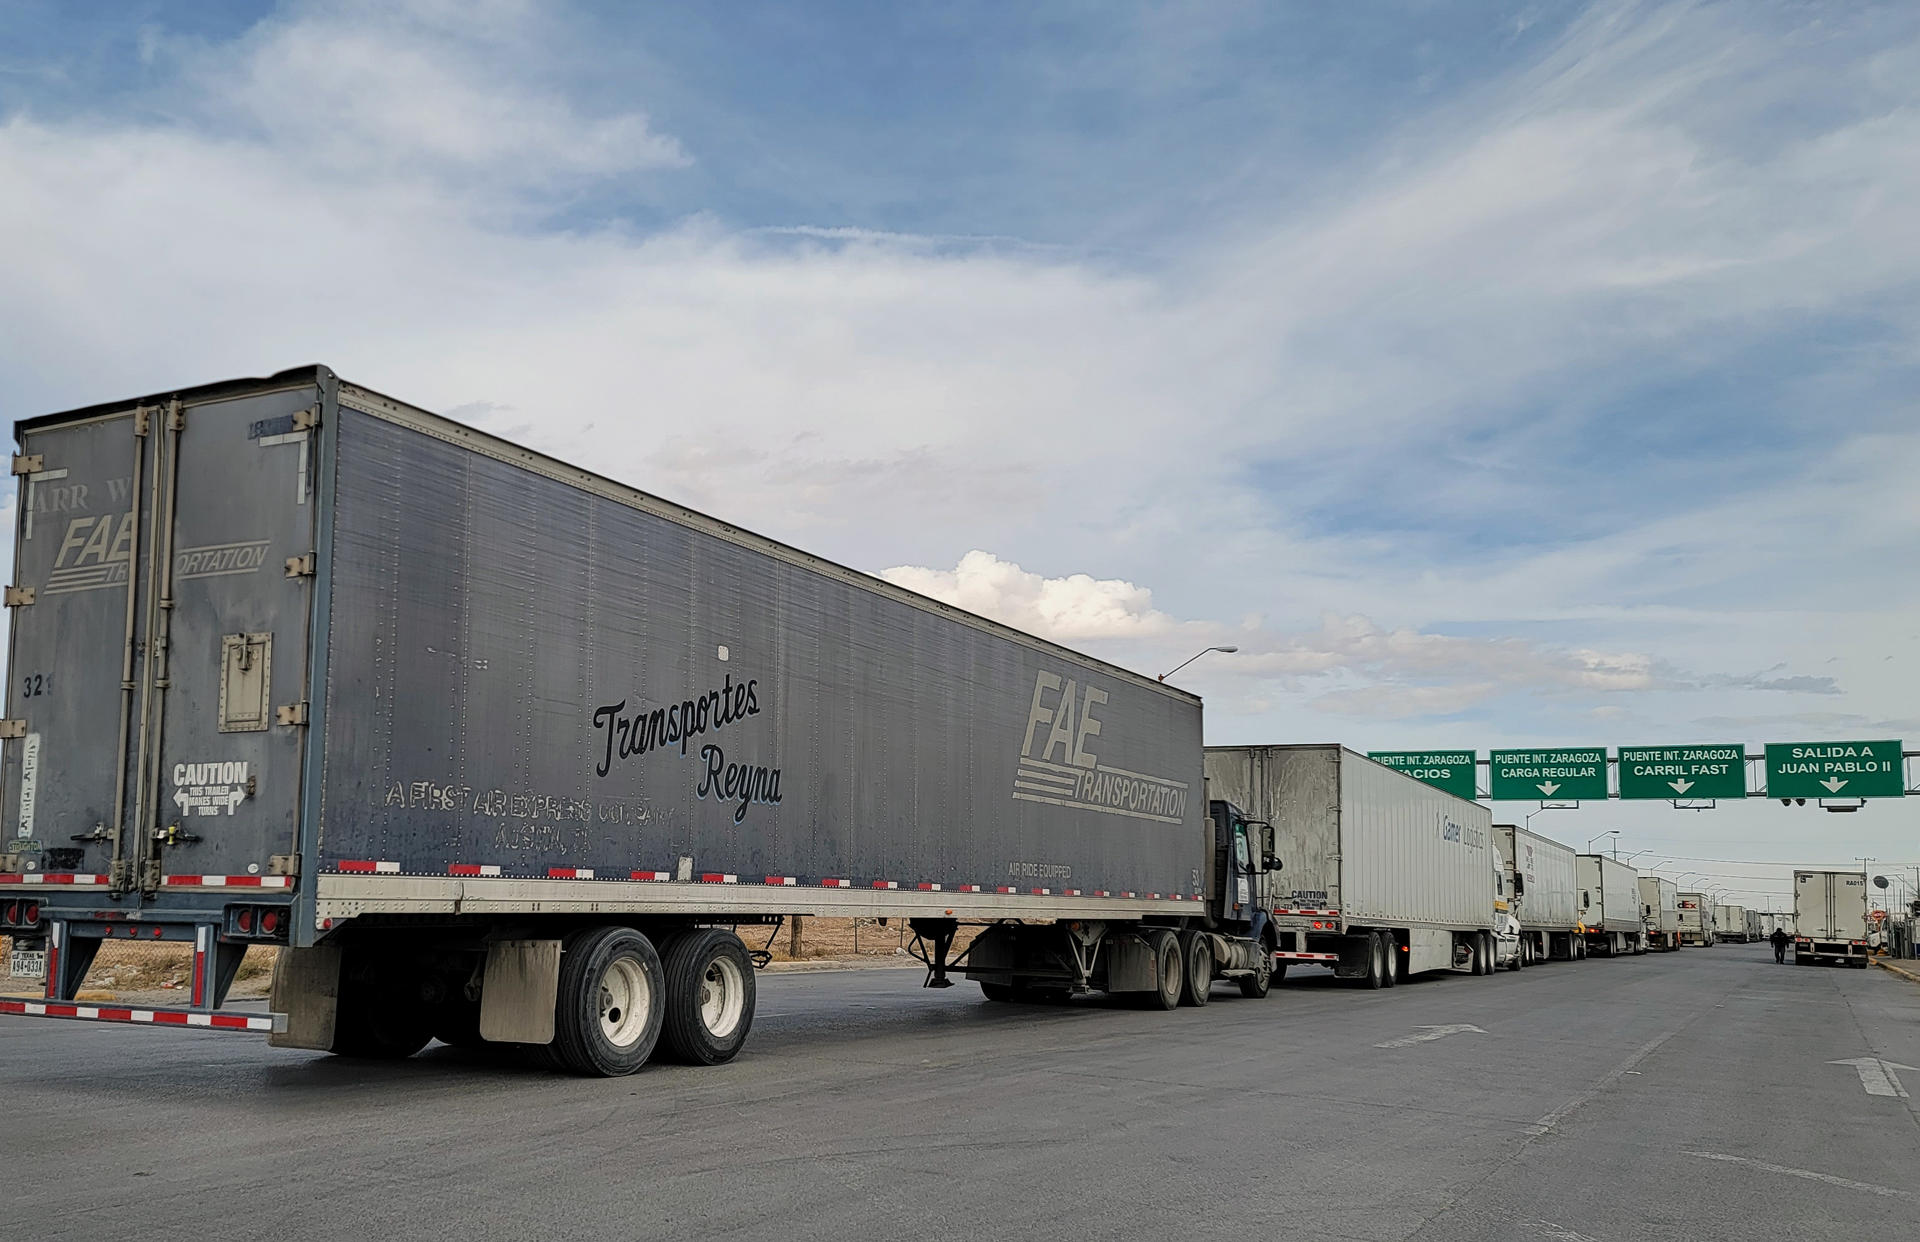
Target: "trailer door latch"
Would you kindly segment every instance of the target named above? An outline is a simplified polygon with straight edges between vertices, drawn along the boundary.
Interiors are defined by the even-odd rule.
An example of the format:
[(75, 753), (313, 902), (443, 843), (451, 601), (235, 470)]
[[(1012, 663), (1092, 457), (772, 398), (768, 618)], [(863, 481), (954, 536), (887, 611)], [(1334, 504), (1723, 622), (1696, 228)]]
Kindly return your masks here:
[(308, 702), (302, 701), (297, 703), (278, 706), (276, 710), (276, 723), (285, 726), (299, 726), (308, 724)]
[(304, 555), (286, 558), (285, 563), (285, 577), (290, 578), (309, 577), (314, 575), (316, 566), (315, 554), (309, 553)]
[(4, 602), (6, 607), (14, 607), (29, 606), (35, 603), (35, 588), (28, 586), (10, 586), (5, 587)]

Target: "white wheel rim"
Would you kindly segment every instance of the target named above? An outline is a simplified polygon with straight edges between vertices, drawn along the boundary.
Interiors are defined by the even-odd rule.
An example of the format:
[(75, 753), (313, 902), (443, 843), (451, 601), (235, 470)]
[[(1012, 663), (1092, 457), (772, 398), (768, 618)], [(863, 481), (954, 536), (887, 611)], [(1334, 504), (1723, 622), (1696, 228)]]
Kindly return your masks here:
[(711, 1037), (724, 1039), (737, 1029), (743, 1016), (745, 1003), (745, 979), (737, 963), (727, 956), (716, 956), (708, 963), (700, 984), (699, 995), (700, 1016), (703, 1026)]
[(652, 1006), (652, 990), (644, 969), (636, 959), (622, 957), (610, 962), (600, 982), (598, 1007), (601, 1032), (610, 1044), (619, 1048), (629, 1048), (641, 1039), (646, 1029)]

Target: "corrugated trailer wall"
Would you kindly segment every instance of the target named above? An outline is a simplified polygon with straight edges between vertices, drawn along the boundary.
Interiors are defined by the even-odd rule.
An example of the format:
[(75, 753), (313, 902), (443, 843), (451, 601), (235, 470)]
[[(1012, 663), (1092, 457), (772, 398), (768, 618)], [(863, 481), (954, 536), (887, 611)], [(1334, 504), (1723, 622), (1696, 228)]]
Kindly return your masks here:
[(1533, 929), (1570, 931), (1578, 923), (1579, 911), (1573, 849), (1522, 827), (1513, 827), (1516, 871), (1524, 878), (1525, 892), (1521, 899), (1524, 924)]
[(472, 448), (457, 425), (341, 407), (318, 871), (380, 869), (444, 877), (451, 864), (523, 877), (733, 874), (756, 885), (767, 877), (877, 884), (1195, 894), (1204, 864), (1199, 700), (1120, 670), (903, 598), (898, 591), (702, 518), (705, 528), (545, 472), (534, 455)]
[(1491, 921), (1493, 896), (1491, 813), (1485, 807), (1453, 797), (1336, 745), (1211, 747), (1205, 756), (1210, 796), (1235, 802), (1253, 816), (1273, 822), (1283, 871), (1268, 877), (1270, 902), (1278, 910), (1305, 908), (1338, 909), (1346, 921), (1363, 925), (1483, 928)]
[(1343, 846), (1344, 918), (1349, 922), (1371, 925), (1475, 928), (1487, 925), (1494, 898), (1491, 812), (1485, 807), (1449, 795), (1348, 750), (1339, 750), (1342, 816), (1346, 828)]

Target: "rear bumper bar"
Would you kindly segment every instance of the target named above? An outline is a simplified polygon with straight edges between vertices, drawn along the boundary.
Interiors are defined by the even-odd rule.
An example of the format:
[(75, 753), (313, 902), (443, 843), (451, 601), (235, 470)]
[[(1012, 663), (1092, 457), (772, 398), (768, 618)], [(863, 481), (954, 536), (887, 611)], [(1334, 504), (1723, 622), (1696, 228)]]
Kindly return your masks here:
[(264, 1014), (121, 1006), (109, 1004), (0, 999), (0, 1015), (51, 1018), (168, 1027), (270, 1033), (285, 1032), (287, 1023), (286, 1014)]

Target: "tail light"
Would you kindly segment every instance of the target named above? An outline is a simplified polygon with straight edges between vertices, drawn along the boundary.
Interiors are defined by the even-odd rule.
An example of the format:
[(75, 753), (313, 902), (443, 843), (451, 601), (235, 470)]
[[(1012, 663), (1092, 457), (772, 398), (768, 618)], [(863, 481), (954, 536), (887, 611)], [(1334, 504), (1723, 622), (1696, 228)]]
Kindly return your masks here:
[(34, 925), (39, 922), (40, 910), (37, 902), (28, 901), (24, 905), (22, 922), (27, 925)]
[(236, 924), (239, 930), (244, 933), (251, 933), (254, 926), (254, 911), (250, 906), (239, 910), (236, 920)]
[(20, 902), (8, 902), (0, 912), (0, 920), (10, 925), (19, 923)]
[(260, 929), (263, 934), (273, 935), (280, 928), (281, 916), (278, 911), (270, 909), (262, 912), (260, 919)]

